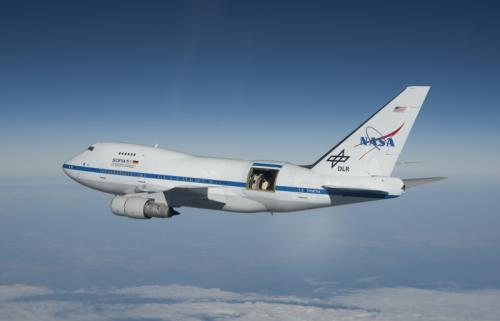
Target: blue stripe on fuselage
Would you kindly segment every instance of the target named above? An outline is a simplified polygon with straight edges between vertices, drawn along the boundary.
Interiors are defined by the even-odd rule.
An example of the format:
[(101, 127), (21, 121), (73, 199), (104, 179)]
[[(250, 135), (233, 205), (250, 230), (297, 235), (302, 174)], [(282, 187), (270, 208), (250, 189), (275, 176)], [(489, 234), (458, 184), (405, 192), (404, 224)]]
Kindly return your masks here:
[[(108, 169), (89, 167), (65, 164), (63, 166), (64, 169), (78, 170), (81, 171), (99, 173), (113, 175), (126, 176), (141, 177), (153, 179), (188, 182), (215, 185), (238, 187), (246, 188), (246, 182), (241, 182), (213, 179), (190, 177), (170, 175), (147, 173)], [(328, 194), (328, 191), (324, 189), (283, 186), (276, 186), (276, 191), (294, 192), (318, 194)]]

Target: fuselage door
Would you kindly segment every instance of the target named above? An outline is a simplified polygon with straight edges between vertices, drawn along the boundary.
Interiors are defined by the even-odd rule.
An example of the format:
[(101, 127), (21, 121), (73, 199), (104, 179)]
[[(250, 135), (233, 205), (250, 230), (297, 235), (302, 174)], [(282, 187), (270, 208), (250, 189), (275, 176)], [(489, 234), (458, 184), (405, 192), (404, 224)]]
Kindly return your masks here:
[(274, 192), (275, 190), (276, 182), (279, 171), (279, 168), (270, 168), (258, 167), (254, 165), (250, 170), (247, 179), (247, 189), (252, 190), (261, 191)]

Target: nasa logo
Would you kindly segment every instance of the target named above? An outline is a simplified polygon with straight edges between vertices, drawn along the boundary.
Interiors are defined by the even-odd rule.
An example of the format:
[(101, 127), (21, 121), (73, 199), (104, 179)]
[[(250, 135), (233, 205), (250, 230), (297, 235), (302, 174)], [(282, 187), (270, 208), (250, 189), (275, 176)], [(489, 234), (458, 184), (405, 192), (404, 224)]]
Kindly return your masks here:
[(365, 137), (361, 137), (360, 141), (360, 145), (370, 146), (379, 147), (385, 147), (383, 146), (391, 147), (395, 147), (395, 143), (393, 139), (394, 138), (380, 138), (370, 137), (372, 138)]
[(382, 132), (371, 126), (365, 127), (365, 136), (360, 137), (360, 143), (353, 147), (366, 146), (371, 147), (358, 158), (359, 161), (364, 157), (370, 153), (375, 150), (381, 151), (383, 149), (387, 150), (396, 146), (395, 142), (394, 137), (403, 127), (405, 123), (402, 123), (398, 128), (384, 135)]

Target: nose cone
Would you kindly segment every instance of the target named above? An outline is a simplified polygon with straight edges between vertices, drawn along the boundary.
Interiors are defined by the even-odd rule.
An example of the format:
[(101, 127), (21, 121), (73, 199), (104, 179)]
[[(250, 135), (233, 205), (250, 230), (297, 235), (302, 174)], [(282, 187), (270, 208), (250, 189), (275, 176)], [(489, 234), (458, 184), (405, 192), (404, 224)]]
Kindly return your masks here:
[(66, 175), (70, 176), (70, 172), (68, 162), (65, 162), (62, 166), (63, 171)]
[(68, 176), (73, 179), (76, 179), (77, 173), (76, 171), (78, 166), (81, 162), (81, 154), (65, 162), (62, 166), (63, 172)]
[(71, 162), (69, 161), (68, 161), (64, 163), (62, 167), (64, 173), (68, 176), (73, 179), (75, 178), (73, 166)]
[(64, 173), (72, 179), (80, 183), (82, 179), (86, 176), (85, 173), (88, 169), (89, 165), (89, 160), (95, 159), (94, 150), (95, 148), (93, 144), (85, 150), (71, 159), (65, 162), (62, 167)]

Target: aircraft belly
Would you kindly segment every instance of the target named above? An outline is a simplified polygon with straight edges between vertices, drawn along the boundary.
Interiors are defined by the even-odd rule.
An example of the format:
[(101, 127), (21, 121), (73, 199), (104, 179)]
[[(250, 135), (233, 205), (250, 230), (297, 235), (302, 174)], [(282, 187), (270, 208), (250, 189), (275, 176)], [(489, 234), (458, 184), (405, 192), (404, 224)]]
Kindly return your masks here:
[(330, 198), (326, 195), (321, 195), (301, 193), (291, 192), (271, 192), (253, 191), (245, 190), (242, 197), (252, 200), (261, 204), (265, 207), (264, 211), (277, 212), (287, 212), (304, 210), (329, 206), (331, 205)]
[(256, 200), (245, 197), (242, 192), (241, 188), (221, 187), (213, 187), (209, 188), (208, 195), (208, 199), (218, 202), (224, 203), (222, 210), (226, 211), (237, 212), (246, 212), (246, 213), (267, 211), (267, 209), (263, 203)]
[[(79, 182), (83, 185), (93, 189), (108, 193), (115, 194), (129, 194), (135, 192), (135, 186), (129, 184), (125, 182), (116, 182), (104, 176), (93, 175), (89, 175), (84, 178), (79, 177)], [(94, 178), (93, 176), (98, 176)], [(102, 178), (105, 177), (105, 179)]]
[(276, 199), (268, 204), (268, 208), (274, 212), (287, 212), (304, 210), (325, 207), (332, 205), (329, 198), (327, 195), (320, 195), (300, 193), (290, 192), (278, 192)]
[(281, 192), (272, 192), (252, 191), (244, 189), (221, 187), (209, 188), (208, 195), (209, 200), (220, 202), (225, 204), (222, 210), (234, 212), (244, 212), (248, 213), (257, 212), (284, 212), (297, 211), (328, 206), (331, 206), (330, 198), (326, 195), (302, 195), (305, 193)]

